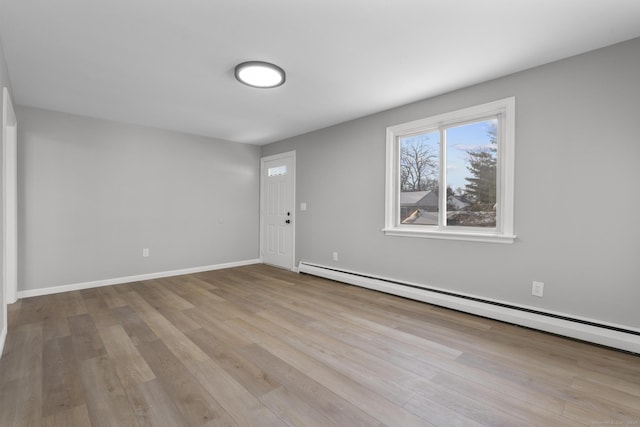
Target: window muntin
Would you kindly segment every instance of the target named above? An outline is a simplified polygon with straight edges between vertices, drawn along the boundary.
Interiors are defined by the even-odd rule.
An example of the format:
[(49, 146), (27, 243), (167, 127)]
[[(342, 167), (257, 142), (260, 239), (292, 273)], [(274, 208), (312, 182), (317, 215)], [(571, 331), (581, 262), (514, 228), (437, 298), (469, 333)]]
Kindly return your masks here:
[(384, 233), (392, 235), (411, 236), (486, 241), (512, 242), (515, 237), (513, 233), (513, 163), (515, 98), (503, 100), (387, 128), (387, 180), (386, 215)]

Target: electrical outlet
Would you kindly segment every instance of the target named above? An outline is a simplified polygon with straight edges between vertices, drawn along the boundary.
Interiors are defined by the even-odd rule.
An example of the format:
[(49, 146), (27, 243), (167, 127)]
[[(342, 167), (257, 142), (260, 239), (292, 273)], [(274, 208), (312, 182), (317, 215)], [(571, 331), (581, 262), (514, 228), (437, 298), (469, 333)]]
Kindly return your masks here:
[(307, 209), (307, 204), (305, 202), (301, 202), (300, 205), (300, 210), (302, 211), (306, 211)]
[(338, 254), (337, 252), (333, 252), (333, 261), (338, 261)]
[(540, 282), (533, 281), (532, 286), (532, 295), (539, 297), (543, 297), (544, 289), (544, 283)]
[(149, 257), (149, 248), (143, 248), (142, 253), (143, 257)]

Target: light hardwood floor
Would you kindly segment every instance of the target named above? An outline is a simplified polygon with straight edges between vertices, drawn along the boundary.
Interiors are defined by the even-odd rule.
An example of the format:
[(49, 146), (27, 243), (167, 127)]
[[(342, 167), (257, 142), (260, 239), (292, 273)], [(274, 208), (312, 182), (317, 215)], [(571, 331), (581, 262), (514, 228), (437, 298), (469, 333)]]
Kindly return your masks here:
[(372, 291), (260, 265), (251, 266), (26, 299), (10, 306), (9, 331), (0, 367), (0, 426), (288, 426), (509, 426), (640, 425), (640, 357)]

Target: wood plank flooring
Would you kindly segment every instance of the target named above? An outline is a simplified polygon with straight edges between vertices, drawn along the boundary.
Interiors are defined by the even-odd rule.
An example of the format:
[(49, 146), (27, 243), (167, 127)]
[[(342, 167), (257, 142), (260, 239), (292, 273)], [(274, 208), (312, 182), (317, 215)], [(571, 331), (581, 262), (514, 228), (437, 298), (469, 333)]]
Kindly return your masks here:
[(25, 299), (9, 307), (9, 333), (0, 365), (0, 426), (522, 426), (640, 425), (640, 357), (323, 279), (284, 271), (263, 265), (250, 266)]

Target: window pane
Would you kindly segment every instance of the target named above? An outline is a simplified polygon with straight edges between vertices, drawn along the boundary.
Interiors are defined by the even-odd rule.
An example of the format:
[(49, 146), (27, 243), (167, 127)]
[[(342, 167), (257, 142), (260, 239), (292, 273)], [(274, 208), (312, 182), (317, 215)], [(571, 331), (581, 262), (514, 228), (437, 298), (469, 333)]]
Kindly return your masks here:
[(400, 222), (404, 224), (425, 225), (438, 225), (439, 202), (438, 193), (439, 169), (439, 153), (440, 135), (437, 131), (400, 138)]
[(497, 119), (491, 119), (446, 129), (447, 169), (447, 225), (496, 228), (497, 160)]
[(268, 169), (268, 177), (283, 175), (286, 175), (287, 171), (287, 169), (286, 165), (281, 165), (283, 166), (272, 167)]

